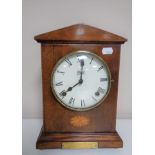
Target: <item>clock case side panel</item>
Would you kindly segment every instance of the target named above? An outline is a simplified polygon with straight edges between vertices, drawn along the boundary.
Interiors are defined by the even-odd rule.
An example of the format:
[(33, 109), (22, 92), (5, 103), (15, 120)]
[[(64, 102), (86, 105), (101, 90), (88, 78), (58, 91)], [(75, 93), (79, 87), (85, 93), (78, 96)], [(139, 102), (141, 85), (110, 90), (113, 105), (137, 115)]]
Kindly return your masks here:
[[(44, 119), (43, 128), (45, 132), (52, 133), (59, 132), (57, 133), (74, 132), (115, 132), (116, 120), (117, 95), (118, 83), (119, 64), (120, 50), (120, 45), (98, 45), (92, 44), (94, 45), (82, 44), (68, 44), (66, 45), (62, 44), (58, 45), (48, 44), (42, 44), (42, 61), (43, 83), (43, 114), (44, 112), (43, 119)], [(93, 52), (103, 58), (110, 68), (111, 73), (113, 82), (111, 82), (111, 89), (108, 96), (102, 104), (95, 108), (91, 110), (84, 112), (78, 112), (66, 109), (57, 101), (52, 92), (50, 84), (51, 76), (54, 67), (58, 60), (67, 54), (79, 50), (88, 50)], [(76, 116), (83, 116), (89, 119), (90, 123), (86, 126), (80, 128), (72, 125), (71, 126), (70, 119)], [(114, 51), (112, 55), (107, 55), (103, 56), (102, 51), (102, 47), (113, 47)]]
[(42, 42), (41, 47), (41, 58), (42, 74), (42, 84), (43, 100), (43, 124), (42, 131), (46, 131), (47, 125), (48, 127), (48, 121), (46, 120), (49, 120), (49, 113), (54, 113), (54, 112), (51, 105), (54, 101), (52, 99), (55, 97), (52, 94), (51, 88), (50, 85), (51, 75), (52, 69), (53, 69), (55, 64), (54, 61), (51, 60), (54, 59), (53, 55), (52, 55), (54, 47), (50, 44), (43, 44)]

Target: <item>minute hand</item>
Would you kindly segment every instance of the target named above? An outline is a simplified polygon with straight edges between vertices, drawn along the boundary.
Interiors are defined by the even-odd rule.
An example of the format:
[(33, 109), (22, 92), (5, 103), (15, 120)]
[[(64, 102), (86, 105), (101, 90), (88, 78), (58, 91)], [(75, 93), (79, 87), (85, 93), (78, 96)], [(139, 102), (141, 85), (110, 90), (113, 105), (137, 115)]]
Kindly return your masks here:
[(84, 60), (82, 59), (80, 60), (81, 70), (80, 78), (81, 84), (83, 82), (82, 77), (83, 72)]

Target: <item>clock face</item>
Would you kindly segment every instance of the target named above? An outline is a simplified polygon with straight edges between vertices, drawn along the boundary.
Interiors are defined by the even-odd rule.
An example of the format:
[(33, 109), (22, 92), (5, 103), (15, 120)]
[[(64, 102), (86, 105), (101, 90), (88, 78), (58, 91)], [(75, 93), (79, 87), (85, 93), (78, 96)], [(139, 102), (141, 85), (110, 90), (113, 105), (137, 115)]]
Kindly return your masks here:
[(85, 111), (93, 108), (100, 104), (105, 98), (107, 95), (109, 91), (110, 87), (110, 73), (107, 65), (106, 64), (101, 58), (94, 54), (90, 52), (86, 51), (77, 51), (67, 55), (58, 61), (51, 76), (51, 85), (53, 93), (59, 102), (66, 107), (73, 110), (80, 111)]

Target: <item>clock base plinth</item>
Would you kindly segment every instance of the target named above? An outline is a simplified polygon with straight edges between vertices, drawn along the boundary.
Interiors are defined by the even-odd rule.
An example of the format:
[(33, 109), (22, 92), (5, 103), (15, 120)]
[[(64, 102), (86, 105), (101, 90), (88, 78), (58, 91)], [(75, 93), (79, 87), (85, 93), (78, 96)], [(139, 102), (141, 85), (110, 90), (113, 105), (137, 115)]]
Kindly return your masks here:
[[(119, 135), (118, 135), (117, 131), (115, 132), (110, 132), (92, 133), (50, 133), (44, 132), (42, 129), (36, 143), (36, 148), (39, 149), (57, 149), (57, 148), (73, 149), (98, 148), (119, 148), (123, 147), (123, 142)], [(67, 142), (69, 143), (68, 147), (63, 147)], [(78, 143), (81, 142), (83, 143)]]

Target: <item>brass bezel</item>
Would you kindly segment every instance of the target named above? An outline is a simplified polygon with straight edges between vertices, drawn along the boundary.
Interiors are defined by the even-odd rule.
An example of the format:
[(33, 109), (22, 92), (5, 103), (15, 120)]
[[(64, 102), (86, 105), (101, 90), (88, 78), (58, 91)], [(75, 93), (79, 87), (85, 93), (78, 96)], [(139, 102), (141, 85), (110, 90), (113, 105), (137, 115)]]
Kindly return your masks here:
[[(71, 110), (76, 111), (87, 111), (92, 109), (100, 105), (105, 99), (108, 95), (111, 87), (111, 74), (108, 66), (104, 60), (100, 57), (94, 53), (90, 51), (86, 50), (76, 50), (78, 51), (74, 51), (64, 56), (59, 60), (58, 61), (54, 67), (52, 72), (51, 75), (51, 86), (53, 94), (59, 103), (65, 107)], [(81, 54), (79, 53), (83, 53), (92, 55), (101, 61), (106, 67), (108, 74), (108, 89), (106, 95), (98, 102), (93, 106), (85, 108), (74, 108), (67, 105), (61, 100), (60, 99), (57, 95), (54, 88), (53, 83), (53, 77), (55, 76), (53, 76), (57, 68), (61, 62), (63, 62), (66, 57), (72, 57), (70, 56), (77, 54)]]

